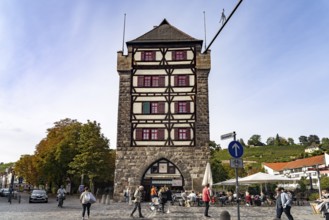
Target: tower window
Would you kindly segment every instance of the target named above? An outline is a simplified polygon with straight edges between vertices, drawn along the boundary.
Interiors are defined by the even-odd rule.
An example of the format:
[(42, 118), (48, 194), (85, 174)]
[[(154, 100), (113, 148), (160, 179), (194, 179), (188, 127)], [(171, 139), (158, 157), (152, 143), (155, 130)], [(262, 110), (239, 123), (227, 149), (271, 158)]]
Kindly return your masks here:
[(155, 51), (142, 51), (141, 54), (141, 60), (144, 61), (155, 61)]
[(138, 87), (164, 87), (165, 85), (165, 76), (138, 76)]
[(164, 129), (154, 128), (138, 128), (140, 129), (136, 129), (136, 140), (164, 140)]
[(175, 76), (175, 86), (189, 86), (189, 75), (177, 75), (179, 76)]
[(180, 102), (176, 102), (175, 105), (175, 112), (178, 113), (190, 113), (190, 102), (182, 101)]
[(190, 128), (179, 128), (175, 129), (175, 139), (178, 140), (190, 140)]
[(177, 50), (179, 51), (172, 51), (172, 60), (176, 61), (185, 60), (187, 59), (187, 51)]
[(152, 83), (152, 82), (151, 78), (152, 80), (151, 76), (145, 76), (144, 79), (144, 87), (151, 87)]
[(142, 113), (145, 114), (163, 114), (165, 110), (165, 103), (163, 102), (143, 102), (142, 105)]

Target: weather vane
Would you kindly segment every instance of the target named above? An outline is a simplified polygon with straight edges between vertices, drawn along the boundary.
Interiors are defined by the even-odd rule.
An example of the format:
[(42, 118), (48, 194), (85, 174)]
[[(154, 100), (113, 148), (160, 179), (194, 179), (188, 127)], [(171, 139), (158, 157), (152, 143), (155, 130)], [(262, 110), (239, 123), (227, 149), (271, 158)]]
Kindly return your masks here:
[(221, 15), (221, 18), (219, 22), (219, 23), (222, 22), (222, 26), (225, 22), (226, 20), (226, 17), (224, 13), (224, 8)]

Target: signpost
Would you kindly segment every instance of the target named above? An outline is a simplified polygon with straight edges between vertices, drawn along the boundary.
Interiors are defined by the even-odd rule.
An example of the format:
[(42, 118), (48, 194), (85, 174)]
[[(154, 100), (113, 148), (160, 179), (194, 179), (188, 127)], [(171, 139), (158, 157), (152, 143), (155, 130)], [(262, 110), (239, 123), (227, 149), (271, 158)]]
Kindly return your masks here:
[(220, 136), (222, 140), (227, 139), (233, 137), (234, 140), (229, 143), (228, 149), (229, 153), (232, 157), (230, 160), (230, 164), (231, 168), (235, 168), (236, 184), (237, 204), (237, 210), (238, 220), (240, 220), (240, 209), (239, 202), (240, 204), (239, 192), (238, 173), (238, 168), (243, 168), (243, 162), (242, 158), (239, 158), (243, 155), (244, 151), (243, 146), (239, 143), (241, 142), (236, 141), (236, 133), (234, 132), (226, 134)]
[(241, 144), (237, 141), (233, 141), (229, 144), (228, 148), (230, 155), (235, 158), (240, 158), (243, 154), (243, 148)]

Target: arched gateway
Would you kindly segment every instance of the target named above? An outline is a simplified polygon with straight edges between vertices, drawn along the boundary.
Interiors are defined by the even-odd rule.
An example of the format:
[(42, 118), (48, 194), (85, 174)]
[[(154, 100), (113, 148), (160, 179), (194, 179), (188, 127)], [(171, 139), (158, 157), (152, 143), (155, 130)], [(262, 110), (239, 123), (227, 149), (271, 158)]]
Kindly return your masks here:
[(163, 186), (167, 186), (168, 187), (173, 191), (180, 191), (183, 189), (184, 185), (184, 180), (183, 176), (178, 167), (174, 166), (176, 165), (164, 158), (162, 158), (153, 163), (149, 166), (144, 174), (143, 174), (141, 182), (144, 187), (145, 191), (145, 199), (148, 200), (150, 199), (150, 191), (152, 186), (154, 186), (158, 188), (158, 189)]
[(122, 51), (118, 52), (117, 70), (120, 77), (120, 84), (118, 118), (117, 149), (114, 194), (114, 200), (123, 200), (123, 192), (126, 187), (135, 188), (140, 184), (144, 185), (147, 195), (152, 184), (159, 186), (166, 185), (178, 190), (184, 187), (191, 190), (192, 186), (197, 190), (201, 189), (202, 178), (210, 155), (209, 150), (209, 120), (208, 97), (208, 77), (210, 69), (210, 52), (201, 53), (202, 41), (191, 37), (168, 23), (166, 19), (161, 24), (145, 34), (131, 41), (127, 42), (128, 54), (124, 55)]

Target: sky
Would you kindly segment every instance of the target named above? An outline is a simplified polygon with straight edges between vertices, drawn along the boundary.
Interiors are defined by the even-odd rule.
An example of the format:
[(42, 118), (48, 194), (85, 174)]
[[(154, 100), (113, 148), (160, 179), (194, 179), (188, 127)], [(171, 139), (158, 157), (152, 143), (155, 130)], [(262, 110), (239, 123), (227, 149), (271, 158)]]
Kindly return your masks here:
[[(46, 130), (53, 127), (54, 123), (66, 118), (75, 119), (82, 123), (92, 120), (101, 124), (102, 132), (110, 141), (110, 148), (116, 148), (119, 77), (116, 70), (117, 60), (117, 52), (122, 50), (124, 41), (132, 40), (142, 35), (161, 23), (164, 18), (172, 25), (193, 37), (202, 40), (208, 45), (221, 26), (220, 19), (223, 8), (227, 18), (239, 0), (169, 0), (165, 1), (145, 0), (0, 0), (0, 162), (16, 162), (23, 154), (34, 154), (36, 145), (47, 135)], [(292, 137), (298, 144), (300, 136), (316, 135), (320, 138), (329, 137), (329, 12), (329, 1), (325, 0), (312, 1), (308, 0), (244, 0), (220, 34), (211, 46), (211, 69), (209, 81), (210, 138), (225, 149), (231, 140), (220, 140), (221, 135), (235, 131), (238, 139), (242, 138), (246, 142), (254, 134), (260, 135), (262, 143), (278, 134), (285, 138)], [(124, 15), (126, 13), (125, 36), (123, 36), (124, 22)]]

